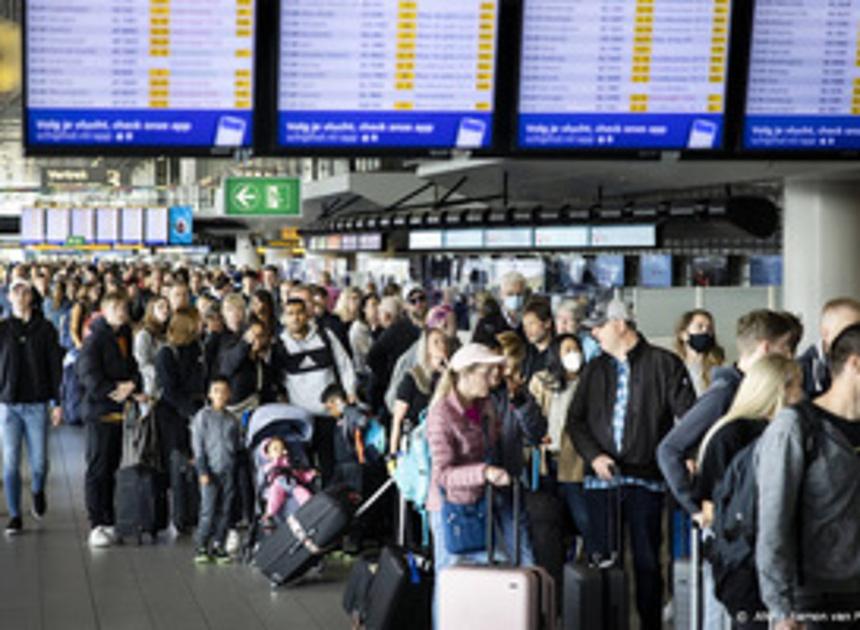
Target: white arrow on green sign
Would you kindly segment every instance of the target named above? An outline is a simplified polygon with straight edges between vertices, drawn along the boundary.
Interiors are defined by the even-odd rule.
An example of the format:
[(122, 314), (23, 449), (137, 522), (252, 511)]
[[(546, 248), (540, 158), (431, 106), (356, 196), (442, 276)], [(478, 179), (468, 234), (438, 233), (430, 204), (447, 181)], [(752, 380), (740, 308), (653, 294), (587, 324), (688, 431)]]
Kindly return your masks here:
[(261, 178), (240, 177), (227, 179), (225, 185), (225, 209), (227, 215), (251, 216), (301, 216), (301, 205), (300, 180), (293, 178)]

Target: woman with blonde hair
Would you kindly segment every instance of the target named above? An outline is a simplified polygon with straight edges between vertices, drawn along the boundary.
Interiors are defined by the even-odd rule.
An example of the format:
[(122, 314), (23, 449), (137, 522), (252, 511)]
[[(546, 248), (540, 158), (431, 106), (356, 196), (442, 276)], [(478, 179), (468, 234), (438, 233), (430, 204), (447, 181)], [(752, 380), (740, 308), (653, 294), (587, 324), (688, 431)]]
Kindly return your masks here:
[(676, 325), (674, 347), (676, 353), (684, 362), (690, 374), (696, 394), (700, 396), (711, 385), (713, 369), (722, 365), (725, 359), (725, 353), (722, 347), (718, 344), (715, 333), (715, 325), (713, 316), (709, 311), (701, 309), (694, 309), (683, 314)]
[[(770, 422), (782, 408), (799, 402), (803, 397), (801, 369), (795, 361), (780, 355), (771, 354), (759, 359), (747, 372), (738, 390), (732, 405), (726, 415), (716, 422), (703, 439), (699, 451), (695, 495), (702, 508), (701, 512), (694, 516), (706, 529), (711, 526), (714, 515), (714, 491), (737, 455), (761, 436)], [(743, 623), (736, 619), (733, 624), (734, 630), (765, 630), (768, 622), (750, 621)], [(757, 587), (748, 596), (747, 611), (764, 611), (765, 607), (761, 600)], [(706, 564), (705, 574), (708, 601), (714, 601), (713, 580), (710, 576), (710, 565)]]
[(147, 303), (143, 320), (134, 337), (133, 352), (143, 379), (144, 393), (152, 398), (157, 398), (159, 394), (156, 381), (156, 369), (155, 365), (156, 357), (165, 343), (168, 324), (170, 317), (170, 306), (166, 297), (155, 297)]
[(754, 363), (743, 379), (729, 411), (713, 425), (702, 440), (698, 455), (697, 495), (703, 503), (705, 522), (709, 523), (713, 506), (710, 502), (713, 490), (737, 453), (760, 436), (778, 411), (784, 407), (799, 402), (802, 397), (802, 373), (798, 364), (793, 360), (780, 355), (771, 354), (766, 356)]
[[(427, 437), (432, 461), (430, 486), (425, 505), (430, 517), (430, 523), (433, 534), (434, 564), (437, 580), (442, 570), (465, 561), (487, 563), (487, 554), (484, 546), (467, 551), (455, 547), (455, 535), (443, 516), (444, 510), (455, 511), (448, 506), (474, 505), (485, 499), (485, 484), (501, 487), (511, 486), (512, 478), (493, 458), (501, 433), (500, 422), (490, 398), (492, 375), (505, 359), (482, 344), (471, 343), (465, 345), (453, 355), (435, 391), (427, 418)], [(495, 525), (501, 528), (507, 548), (512, 548), (513, 529), (510, 506), (506, 505), (501, 492), (494, 495)], [(438, 593), (434, 595), (434, 626), (436, 628)]]

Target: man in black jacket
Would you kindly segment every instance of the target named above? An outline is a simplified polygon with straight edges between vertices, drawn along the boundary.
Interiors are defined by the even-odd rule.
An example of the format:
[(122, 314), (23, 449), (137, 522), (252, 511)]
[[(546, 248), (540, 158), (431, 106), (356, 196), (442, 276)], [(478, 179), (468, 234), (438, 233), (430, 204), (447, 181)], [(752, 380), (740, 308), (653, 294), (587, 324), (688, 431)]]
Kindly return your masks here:
[(392, 374), (398, 359), (405, 352), (417, 341), (420, 336), (428, 310), (428, 304), (426, 292), (420, 287), (415, 286), (407, 294), (406, 314), (389, 326), (373, 344), (368, 354), (367, 363), (374, 376), (374, 391), (371, 396), (374, 409), (384, 407), (384, 395), (389, 386)]
[[(598, 304), (587, 324), (604, 352), (590, 362), (583, 371), (568, 417), (568, 429), (574, 445), (589, 467), (585, 481), (590, 522), (594, 524), (585, 543), (589, 552), (605, 557), (617, 548), (625, 520), (629, 525), (635, 570), (637, 607), (643, 630), (661, 629), (663, 583), (660, 556), (665, 487), (656, 460), (656, 448), (663, 436), (672, 428), (675, 418), (682, 416), (695, 401), (695, 393), (685, 366), (675, 354), (650, 345), (637, 331), (630, 310), (620, 299)], [(616, 506), (621, 508), (620, 521)]]
[(119, 467), (122, 451), (122, 427), (124, 404), (133, 397), (142, 400), (142, 379), (132, 351), (132, 337), (129, 325), (129, 303), (124, 293), (112, 292), (105, 295), (101, 302), (102, 317), (92, 325), (91, 333), (85, 342), (78, 360), (77, 371), (83, 390), (82, 403), (82, 414), (87, 426), (87, 466), (85, 478), (85, 492), (88, 515), (91, 526), (89, 544), (94, 547), (109, 546), (113, 541), (115, 471)]
[[(26, 439), (32, 480), (32, 515), (39, 521), (47, 510), (45, 495), (45, 479), (48, 471), (47, 458), (48, 406), (59, 400), (63, 353), (54, 327), (43, 316), (41, 310), (33, 309), (33, 288), (25, 279), (17, 278), (11, 283), (9, 294), (12, 316), (0, 323), (0, 420), (2, 424), (5, 496), (10, 517), (5, 533), (13, 535), (22, 531), (21, 496), (21, 443)], [(61, 420), (60, 408), (55, 406), (51, 415), (55, 425)]]

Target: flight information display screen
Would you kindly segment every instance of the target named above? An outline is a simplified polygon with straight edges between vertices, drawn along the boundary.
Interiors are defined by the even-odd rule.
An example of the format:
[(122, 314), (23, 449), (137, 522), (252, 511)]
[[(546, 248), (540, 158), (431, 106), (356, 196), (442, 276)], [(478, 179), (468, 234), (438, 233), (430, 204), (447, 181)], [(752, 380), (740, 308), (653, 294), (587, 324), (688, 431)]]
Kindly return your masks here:
[(480, 149), (492, 146), (497, 40), (500, 0), (300, 0), (281, 0), (278, 105), (278, 144), (286, 148), (445, 148)]
[(255, 0), (26, 0), (26, 126), (28, 147), (245, 147), (252, 143)]
[(857, 26), (860, 21), (860, 0), (756, 0), (744, 133), (744, 148), (751, 150), (809, 150), (860, 149), (860, 38)]
[(519, 94), (518, 147), (525, 150), (636, 149), (714, 150), (723, 146), (725, 101), (732, 9), (731, 0), (525, 0)]

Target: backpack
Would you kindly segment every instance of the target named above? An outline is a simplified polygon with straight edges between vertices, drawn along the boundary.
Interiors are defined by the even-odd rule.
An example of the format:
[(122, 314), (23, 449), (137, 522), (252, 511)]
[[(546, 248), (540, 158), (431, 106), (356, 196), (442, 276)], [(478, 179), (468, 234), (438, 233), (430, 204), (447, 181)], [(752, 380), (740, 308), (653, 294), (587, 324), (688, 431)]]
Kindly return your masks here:
[(410, 432), (406, 451), (398, 457), (398, 463), (393, 475), (403, 500), (412, 502), (422, 519), (422, 544), (426, 545), (429, 539), (428, 522), (425, 505), (429, 491), (432, 467), (429, 444), (426, 433), (427, 425), (427, 408), (420, 413), (418, 425)]
[[(706, 554), (712, 566), (716, 596), (731, 614), (747, 613), (753, 615), (761, 608), (755, 555), (758, 517), (758, 496), (754, 455), (757, 439), (737, 453), (713, 493), (714, 517), (712, 526), (714, 537), (707, 546)], [(804, 446), (805, 470), (814, 459), (818, 434), (822, 429), (821, 421), (810, 408), (810, 403), (806, 402), (793, 407), (799, 414)], [(797, 539), (801, 539), (801, 513), (796, 514), (797, 523)], [(802, 557), (798, 553), (798, 566), (802, 569)], [(803, 505), (801, 496), (798, 505)]]

